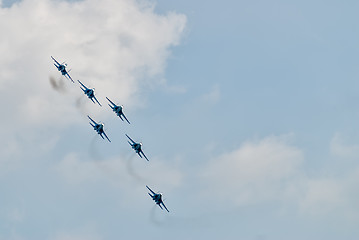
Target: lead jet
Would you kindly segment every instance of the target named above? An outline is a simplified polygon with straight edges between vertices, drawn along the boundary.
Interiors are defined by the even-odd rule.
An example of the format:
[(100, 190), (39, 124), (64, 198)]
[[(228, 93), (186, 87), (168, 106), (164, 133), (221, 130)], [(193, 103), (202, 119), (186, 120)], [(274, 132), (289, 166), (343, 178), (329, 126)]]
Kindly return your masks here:
[[(95, 101), (97, 102), (100, 106), (102, 106), (99, 102), (95, 96), (94, 91), (96, 89), (92, 88), (92, 89), (86, 87), (83, 83), (78, 80), (76, 80), (80, 83), (81, 87), (80, 85), (81, 90), (83, 90), (85, 95), (87, 95), (90, 100), (94, 103), (95, 103)], [(94, 100), (95, 98), (95, 100), (94, 102), (93, 98)]]
[(111, 142), (110, 140), (104, 131), (104, 124), (102, 123), (98, 123), (93, 120), (89, 115), (88, 118), (92, 121), (88, 123), (90, 123), (90, 124), (99, 135), (104, 139), (104, 135), (108, 141)]
[(148, 161), (149, 161), (145, 154), (144, 153), (141, 148), (142, 147), (142, 143), (138, 143), (134, 141), (126, 134), (125, 134), (128, 138), (131, 141), (128, 141), (128, 142), (138, 155), (142, 158), (142, 154), (144, 158)]
[(60, 64), (60, 63), (51, 56), (51, 58), (56, 62), (54, 63), (55, 67), (59, 70), (57, 71), (60, 71), (62, 75), (68, 78), (74, 83), (74, 82), (70, 75), (69, 76), (69, 72), (72, 70), (67, 71), (66, 68), (67, 64), (65, 63)]
[[(165, 205), (162, 199), (162, 194), (160, 193), (156, 193), (152, 190), (146, 185), (147, 189), (152, 193), (148, 193), (158, 206), (163, 210), (163, 209), (162, 206), (168, 211), (166, 212), (170, 212), (169, 211)], [(161, 203), (162, 205), (161, 207)]]
[(122, 121), (124, 121), (123, 118), (130, 124), (130, 123), (126, 117), (123, 112), (123, 105), (119, 106), (114, 103), (108, 98), (106, 96), (106, 99), (113, 105), (108, 104), (111, 108)]

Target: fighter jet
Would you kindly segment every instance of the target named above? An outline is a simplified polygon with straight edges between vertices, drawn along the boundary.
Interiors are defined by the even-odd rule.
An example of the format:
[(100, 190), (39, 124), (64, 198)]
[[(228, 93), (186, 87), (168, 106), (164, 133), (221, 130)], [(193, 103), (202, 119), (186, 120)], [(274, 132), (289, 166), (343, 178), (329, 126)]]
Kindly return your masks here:
[(109, 142), (111, 142), (110, 139), (109, 139), (104, 131), (104, 124), (102, 123), (96, 123), (89, 115), (88, 117), (92, 122), (93, 123), (89, 122), (90, 124), (99, 135), (104, 139), (103, 134)]
[(69, 72), (72, 70), (67, 71), (66, 68), (67, 64), (65, 63), (60, 64), (60, 63), (51, 56), (51, 58), (56, 62), (54, 63), (55, 67), (59, 70), (57, 71), (60, 71), (63, 76), (68, 77), (74, 84), (74, 82), (70, 75), (69, 76)]
[[(80, 83), (81, 87), (80, 85), (81, 90), (83, 90), (85, 95), (87, 95), (90, 100), (94, 103), (95, 103), (96, 100), (96, 102), (101, 106), (102, 106), (99, 102), (95, 96), (94, 91), (96, 89), (92, 88), (93, 89), (88, 88), (82, 83), (78, 80), (76, 80)], [(94, 102), (94, 98), (95, 100)]]
[(130, 123), (126, 117), (123, 112), (123, 105), (119, 106), (114, 103), (108, 98), (106, 96), (106, 99), (113, 105), (108, 104), (111, 108), (122, 121), (124, 121), (123, 118), (130, 124)]
[(138, 143), (134, 141), (126, 134), (125, 135), (129, 138), (130, 142), (129, 140), (128, 142), (138, 155), (142, 158), (142, 154), (144, 158), (148, 161), (149, 161), (145, 154), (144, 153), (141, 148), (142, 147), (142, 143)]
[[(160, 193), (156, 193), (153, 191), (146, 185), (146, 186), (148, 189), (152, 194), (148, 193), (158, 206), (163, 210), (163, 209), (162, 206), (168, 211), (166, 212), (170, 212), (169, 211), (165, 205), (162, 199), (162, 194)], [(161, 207), (161, 203), (162, 205)]]

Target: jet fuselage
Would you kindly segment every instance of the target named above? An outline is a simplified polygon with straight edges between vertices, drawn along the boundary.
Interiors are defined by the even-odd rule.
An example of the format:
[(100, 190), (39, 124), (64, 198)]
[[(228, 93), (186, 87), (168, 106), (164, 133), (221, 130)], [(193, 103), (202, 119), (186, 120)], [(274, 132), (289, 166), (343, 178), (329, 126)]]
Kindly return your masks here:
[(152, 197), (152, 198), (156, 203), (157, 204), (161, 204), (162, 202), (162, 194), (154, 194)]
[(98, 124), (94, 126), (94, 128), (97, 132), (98, 133), (100, 134), (103, 133), (103, 129), (104, 125), (102, 124)]
[(89, 98), (93, 98), (94, 96), (94, 89), (85, 89), (84, 92)]
[(141, 152), (141, 148), (142, 144), (140, 143), (134, 143), (132, 146), (132, 147), (136, 152), (137, 153)]
[(123, 107), (121, 106), (115, 106), (112, 108), (115, 113), (120, 117), (121, 116), (123, 112), (122, 111)]

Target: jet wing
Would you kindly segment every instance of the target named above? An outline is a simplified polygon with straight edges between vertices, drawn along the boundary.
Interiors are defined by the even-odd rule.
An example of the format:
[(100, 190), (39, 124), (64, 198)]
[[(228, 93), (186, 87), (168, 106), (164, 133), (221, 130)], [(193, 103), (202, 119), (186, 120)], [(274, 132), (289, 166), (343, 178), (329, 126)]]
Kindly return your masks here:
[(105, 137), (106, 137), (109, 142), (111, 142), (111, 141), (108, 137), (104, 131), (103, 133)]
[(70, 80), (74, 83), (74, 81), (71, 77), (68, 72), (66, 74)]
[(113, 106), (117, 106), (117, 105), (113, 103), (110, 99), (106, 97), (106, 98)]
[(162, 200), (162, 204), (163, 206), (167, 211), (168, 213), (169, 211), (163, 202)]
[(156, 193), (152, 190), (146, 185), (146, 186), (150, 192), (154, 195)]
[(130, 124), (130, 123), (122, 111), (122, 115), (126, 121)]
[(89, 119), (95, 124), (97, 124), (92, 118), (88, 116)]
[(80, 84), (80, 85), (86, 89), (88, 89), (83, 83), (78, 80), (77, 80)]
[(141, 151), (141, 152), (144, 157), (148, 162), (149, 160), (146, 156), (142, 150)]
[(102, 106), (99, 102), (96, 97), (94, 97), (95, 101), (101, 106)]
[(125, 134), (133, 144), (136, 142), (134, 141), (126, 134)]
[(62, 65), (60, 63), (51, 56), (51, 58), (57, 63), (55, 64)]

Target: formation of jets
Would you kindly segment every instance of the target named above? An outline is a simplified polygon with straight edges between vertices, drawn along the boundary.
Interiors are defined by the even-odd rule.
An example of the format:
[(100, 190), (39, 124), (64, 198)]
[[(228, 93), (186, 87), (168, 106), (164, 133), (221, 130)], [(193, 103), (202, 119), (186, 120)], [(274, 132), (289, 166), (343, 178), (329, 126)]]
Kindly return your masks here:
[[(112, 141), (108, 137), (104, 131), (104, 124), (100, 122), (98, 123), (89, 116), (87, 115), (90, 121), (89, 123), (93, 128), (101, 137), (102, 139), (106, 139), (110, 142)], [(122, 105), (117, 105), (107, 97), (106, 98), (109, 102), (109, 106), (112, 110), (122, 121), (126, 120), (129, 125), (131, 123), (129, 121), (124, 114)], [(97, 104), (102, 107), (102, 106), (95, 96), (95, 89), (86, 87), (80, 80), (77, 80), (80, 85), (81, 89), (88, 98), (95, 104)], [(136, 142), (126, 134), (125, 135), (129, 140), (128, 142), (132, 148), (138, 155), (141, 158), (145, 158), (148, 162), (149, 160), (142, 150), (142, 142)], [(169, 211), (163, 201), (161, 193), (156, 193), (152, 190), (146, 185), (146, 186), (150, 193), (148, 193), (158, 206), (163, 210), (163, 207), (168, 213)], [(66, 71), (67, 64), (63, 62), (60, 64), (55, 58), (51, 56), (52, 60), (55, 62), (54, 65), (61, 74), (66, 78), (70, 80), (75, 83), (69, 74), (69, 72), (72, 70)]]

